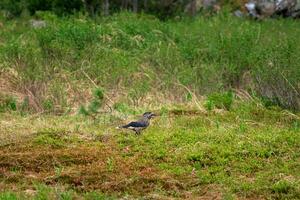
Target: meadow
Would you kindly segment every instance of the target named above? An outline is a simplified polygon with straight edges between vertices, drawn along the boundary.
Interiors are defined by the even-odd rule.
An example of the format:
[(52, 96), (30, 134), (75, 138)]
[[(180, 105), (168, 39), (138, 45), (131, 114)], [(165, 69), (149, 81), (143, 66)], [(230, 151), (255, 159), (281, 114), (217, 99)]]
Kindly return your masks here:
[(98, 121), (82, 116), (23, 116), (11, 114), (2, 114), (0, 120), (0, 135), (1, 139), (0, 156), (1, 175), (0, 180), (0, 199), (116, 199), (120, 198), (135, 199), (300, 199), (300, 164), (299, 160), (300, 122), (300, 116), (286, 111), (274, 109), (268, 110), (261, 106), (254, 103), (237, 103), (230, 111), (192, 112), (175, 107), (156, 111), (160, 116), (153, 120), (150, 127), (138, 136), (129, 131), (115, 129), (115, 127), (133, 118)]
[(2, 20), (0, 33), (1, 103), (0, 110), (8, 110), (4, 104), (16, 104), (25, 111), (53, 113), (75, 112), (78, 106), (89, 101), (93, 88), (101, 87), (114, 103), (119, 103), (137, 107), (147, 101), (147, 96), (151, 98), (151, 103), (164, 104), (167, 98), (173, 103), (184, 102), (190, 95), (205, 96), (215, 93), (226, 92), (233, 89), (244, 90), (252, 96), (261, 98), (267, 105), (275, 105), (295, 111), (300, 109), (299, 95), (300, 59), (299, 21), (286, 19), (255, 21), (233, 17), (230, 13), (225, 12), (215, 16), (200, 16), (195, 19), (175, 19), (167, 21), (160, 21), (153, 16), (124, 13), (117, 14), (106, 18), (92, 19), (80, 15), (72, 17), (60, 18), (50, 13), (42, 12), (36, 14), (36, 18), (46, 20), (47, 26), (43, 28), (35, 29), (30, 26), (30, 17), (11, 20)]
[[(151, 15), (136, 15), (124, 12), (103, 18), (90, 18), (79, 13), (73, 16), (60, 17), (48, 12), (37, 12), (34, 17), (24, 16), (12, 19), (0, 18), (0, 200), (19, 199), (300, 199), (300, 102), (299, 98), (300, 84), (300, 21), (287, 19), (267, 19), (263, 21), (236, 18), (226, 11), (214, 16), (198, 16), (194, 19), (178, 18), (162, 21)], [(128, 131), (114, 128), (136, 118), (145, 111), (153, 111), (158, 115), (140, 136)], [(47, 26), (36, 28), (31, 26), (31, 19), (45, 20)]]

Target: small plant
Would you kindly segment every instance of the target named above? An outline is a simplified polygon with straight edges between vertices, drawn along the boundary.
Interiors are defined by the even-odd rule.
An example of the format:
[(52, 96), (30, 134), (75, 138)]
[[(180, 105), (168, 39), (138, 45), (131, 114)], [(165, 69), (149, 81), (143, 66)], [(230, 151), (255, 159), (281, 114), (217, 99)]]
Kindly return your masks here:
[(214, 107), (214, 105), (213, 101), (209, 100), (207, 100), (204, 105), (204, 106), (208, 111), (212, 111)]
[(292, 124), (292, 129), (296, 131), (300, 131), (300, 120), (295, 120)]
[(108, 171), (111, 172), (114, 170), (114, 162), (113, 158), (108, 158), (106, 162)]
[(265, 96), (261, 97), (261, 101), (265, 107), (269, 109), (273, 109), (280, 106), (284, 107), (283, 106), (280, 102), (278, 98), (274, 97), (276, 98), (272, 98), (264, 97)]
[(45, 184), (38, 183), (34, 183), (35, 190), (37, 191), (36, 196), (35, 194), (35, 199), (45, 199), (45, 200), (50, 198), (51, 192), (51, 188), (46, 186)]
[(79, 108), (79, 109), (78, 113), (82, 115), (87, 116), (89, 115), (89, 113), (85, 107), (86, 106), (81, 105)]
[(70, 200), (74, 199), (73, 195), (73, 191), (71, 190), (69, 191), (56, 191), (56, 195), (58, 198), (59, 199), (66, 200)]
[(55, 170), (55, 174), (56, 178), (60, 177), (64, 169), (63, 167), (59, 166), (54, 168)]
[(282, 181), (279, 181), (274, 184), (273, 183), (272, 190), (273, 192), (278, 193), (282, 193), (287, 194), (292, 188), (293, 190), (292, 184), (289, 182), (284, 180), (280, 180)]
[(245, 123), (241, 123), (239, 126), (239, 132), (241, 133), (245, 133), (247, 130), (247, 125)]
[(13, 96), (1, 96), (1, 93), (0, 95), (0, 112), (13, 111), (18, 111), (22, 116), (26, 114), (30, 109), (29, 98), (27, 97), (25, 97), (22, 101), (18, 103), (17, 99)]
[(190, 102), (191, 100), (192, 102), (193, 97), (191, 93), (189, 91), (186, 95), (186, 100)]
[(53, 110), (54, 106), (53, 102), (51, 101), (53, 100), (47, 99), (44, 101), (43, 101), (42, 105), (44, 110), (46, 111), (50, 111)]
[(230, 110), (233, 103), (234, 98), (234, 94), (230, 91), (229, 92), (221, 93), (215, 93), (211, 95), (209, 95), (207, 100), (204, 106), (207, 110), (211, 110), (214, 108), (229, 110)]
[(94, 120), (96, 116), (99, 112), (99, 110), (102, 106), (104, 102), (104, 90), (100, 88), (95, 88), (93, 92), (93, 97), (89, 104), (87, 106), (81, 105), (79, 109), (79, 114), (85, 115), (86, 116), (90, 116), (94, 118)]
[(17, 102), (15, 97), (9, 96), (5, 96), (1, 97), (0, 95), (0, 111), (16, 111), (17, 109)]
[(60, 133), (50, 130), (45, 130), (47, 131), (39, 132), (38, 131), (38, 136), (34, 138), (33, 142), (38, 145), (43, 145), (50, 146), (54, 148), (58, 148), (64, 146), (64, 142), (61, 136), (60, 137)]
[(6, 104), (9, 109), (13, 111), (16, 111), (17, 109), (17, 103), (15, 98), (13, 97), (9, 97), (6, 102)]

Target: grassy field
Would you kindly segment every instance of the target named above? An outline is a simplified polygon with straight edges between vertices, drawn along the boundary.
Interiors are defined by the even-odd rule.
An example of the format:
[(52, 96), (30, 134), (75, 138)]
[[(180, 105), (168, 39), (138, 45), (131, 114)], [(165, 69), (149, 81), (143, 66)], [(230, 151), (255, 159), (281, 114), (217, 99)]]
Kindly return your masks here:
[(208, 112), (197, 109), (187, 109), (183, 110), (181, 106), (156, 110), (159, 116), (153, 120), (151, 126), (139, 136), (125, 130), (118, 130), (114, 128), (136, 117), (131, 115), (127, 116), (112, 114), (94, 119), (78, 115), (72, 116), (34, 115), (22, 116), (9, 113), (0, 115), (0, 137), (1, 141), (0, 152), (0, 199), (21, 199), (25, 198), (44, 199), (113, 199), (123, 197), (130, 199), (247, 199), (300, 199), (300, 150), (300, 116), (277, 108), (267, 109), (258, 104), (236, 102), (231, 111), (217, 110)]
[(208, 17), (200, 16), (194, 19), (184, 19), (165, 21), (160, 21), (153, 16), (124, 13), (117, 14), (108, 18), (101, 18), (94, 21), (81, 15), (65, 18), (60, 18), (50, 13), (37, 13), (36, 18), (44, 20), (48, 26), (38, 29), (32, 28), (30, 24), (31, 17), (9, 20), (1, 19), (0, 40), (0, 110), (8, 110), (4, 104), (17, 103), (16, 109), (34, 112), (42, 112), (58, 114), (69, 112), (76, 112), (79, 105), (87, 102), (91, 96), (90, 90), (96, 85), (103, 88), (114, 103), (124, 103), (128, 105), (137, 107), (151, 99), (151, 103), (166, 103), (166, 99), (173, 103), (182, 103), (191, 92), (197, 95), (209, 95), (216, 92), (223, 92), (233, 88), (246, 90), (250, 94), (261, 98), (274, 104), (293, 110), (300, 110), (300, 69), (300, 21), (284, 19), (260, 21), (253, 21), (236, 18), (225, 12), (215, 16)]
[[(25, 199), (229, 199), (300, 199), (300, 56), (300, 21), (282, 19), (259, 21), (235, 18), (226, 12), (213, 16), (199, 16), (193, 19), (177, 19), (161, 21), (152, 16), (121, 13), (105, 18), (91, 19), (80, 14), (63, 18), (46, 12), (39, 12), (33, 17), (24, 16), (8, 20), (0, 15), (0, 200)], [(119, 130), (114, 128), (136, 118), (145, 111), (153, 111), (158, 114), (148, 129), (138, 136), (126, 130)], [(46, 27), (34, 28), (30, 25), (33, 18), (45, 21)]]

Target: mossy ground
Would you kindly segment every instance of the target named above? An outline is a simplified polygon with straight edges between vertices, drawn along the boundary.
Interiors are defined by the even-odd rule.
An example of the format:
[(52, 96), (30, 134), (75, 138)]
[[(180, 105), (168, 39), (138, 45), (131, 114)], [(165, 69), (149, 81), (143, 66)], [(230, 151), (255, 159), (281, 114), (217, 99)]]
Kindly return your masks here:
[(280, 109), (267, 109), (251, 103), (238, 103), (230, 111), (190, 112), (181, 112), (165, 108), (157, 111), (161, 115), (154, 119), (150, 127), (138, 136), (128, 131), (115, 129), (116, 126), (126, 122), (116, 118), (105, 121), (100, 117), (95, 120), (78, 115), (70, 116), (31, 115), (21, 116), (15, 113), (0, 114), (0, 136), (1, 140), (0, 153), (0, 199), (22, 199), (26, 198), (43, 199), (113, 199), (123, 197), (130, 199), (285, 199), (300, 199), (300, 116)]

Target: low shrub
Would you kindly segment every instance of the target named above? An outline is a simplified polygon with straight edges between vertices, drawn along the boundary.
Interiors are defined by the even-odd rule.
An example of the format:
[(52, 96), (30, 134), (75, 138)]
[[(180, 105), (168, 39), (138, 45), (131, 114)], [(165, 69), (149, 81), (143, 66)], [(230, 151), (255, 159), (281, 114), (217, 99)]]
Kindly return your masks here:
[(216, 93), (212, 94), (207, 97), (207, 102), (206, 100), (205, 106), (207, 110), (211, 110), (214, 108), (229, 110), (230, 110), (234, 100), (234, 96), (233, 92), (229, 91), (230, 92), (220, 93)]

